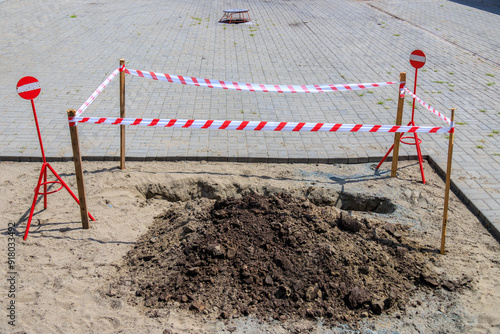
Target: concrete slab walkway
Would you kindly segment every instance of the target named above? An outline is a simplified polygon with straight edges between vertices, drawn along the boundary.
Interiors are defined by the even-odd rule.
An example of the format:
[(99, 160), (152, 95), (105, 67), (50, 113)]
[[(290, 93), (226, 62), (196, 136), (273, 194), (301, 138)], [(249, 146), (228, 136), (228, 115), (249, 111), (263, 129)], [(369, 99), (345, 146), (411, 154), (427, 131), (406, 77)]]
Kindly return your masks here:
[[(0, 160), (29, 161), (41, 159), (30, 104), (16, 95), (15, 86), (20, 77), (30, 75), (39, 78), (43, 93), (35, 100), (47, 156), (56, 159), (71, 159), (71, 150), (66, 115), (67, 108), (78, 108), (106, 77), (117, 67), (119, 58), (125, 58), (129, 68), (205, 78), (267, 84), (309, 84), (396, 81), (400, 72), (408, 72), (408, 85), (413, 86), (413, 69), (407, 61), (412, 50), (421, 49), (427, 54), (427, 64), (420, 70), (417, 95), (448, 116), (452, 107), (456, 107), (457, 130), (452, 180), (462, 196), (498, 237), (500, 229), (500, 114), (498, 37), (500, 33), (500, 7), (496, 1), (450, 0), (404, 2), (393, 0), (352, 1), (336, 0), (318, 0), (220, 1), (175, 0), (149, 1), (20, 1), (4, 0), (0, 2), (0, 52)], [(169, 84), (127, 76), (127, 117), (326, 122), (377, 124), (394, 124), (397, 98), (395, 86), (348, 93), (288, 94), (228, 91)], [(377, 161), (392, 144), (393, 136), (384, 134), (248, 132), (128, 127), (127, 156), (139, 159), (213, 159), (243, 161), (362, 162)], [(119, 155), (119, 128), (115, 126), (83, 125), (79, 127), (83, 153), (87, 158), (114, 159)], [(119, 113), (118, 81), (114, 80), (86, 112), (86, 116), (117, 117)], [(447, 142), (444, 135), (422, 134), (424, 155), (445, 171)], [(249, 8), (253, 25), (225, 25), (217, 23), (224, 9), (243, 7)], [(420, 106), (416, 118), (416, 124), (442, 126), (442, 122)], [(414, 147), (404, 146), (402, 154), (408, 157), (416, 155)], [(404, 122), (409, 122), (410, 108), (407, 104)]]

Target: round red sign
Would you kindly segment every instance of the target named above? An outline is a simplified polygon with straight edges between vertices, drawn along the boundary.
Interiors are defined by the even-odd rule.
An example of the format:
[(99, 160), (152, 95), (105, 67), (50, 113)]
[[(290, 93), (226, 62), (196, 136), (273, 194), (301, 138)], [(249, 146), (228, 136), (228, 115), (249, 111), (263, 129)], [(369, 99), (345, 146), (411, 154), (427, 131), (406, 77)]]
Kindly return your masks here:
[(426, 57), (423, 51), (419, 50), (416, 50), (412, 52), (410, 56), (410, 62), (413, 67), (417, 69), (422, 67), (424, 66), (426, 61)]
[(40, 94), (41, 90), (40, 84), (36, 78), (30, 76), (26, 76), (26, 77), (21, 78), (17, 84), (17, 92), (19, 95), (21, 97), (28, 100), (32, 100), (34, 99)]

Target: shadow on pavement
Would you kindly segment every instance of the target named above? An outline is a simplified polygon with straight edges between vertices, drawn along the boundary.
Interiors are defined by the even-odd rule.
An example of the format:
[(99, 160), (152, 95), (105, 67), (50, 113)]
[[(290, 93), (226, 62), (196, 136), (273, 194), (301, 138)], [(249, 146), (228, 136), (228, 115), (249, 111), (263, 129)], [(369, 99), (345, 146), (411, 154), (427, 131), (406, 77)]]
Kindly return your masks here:
[(500, 1), (498, 0), (450, 0), (453, 2), (461, 4), (467, 6), (473, 7), (477, 9), (487, 11), (494, 14), (500, 15)]

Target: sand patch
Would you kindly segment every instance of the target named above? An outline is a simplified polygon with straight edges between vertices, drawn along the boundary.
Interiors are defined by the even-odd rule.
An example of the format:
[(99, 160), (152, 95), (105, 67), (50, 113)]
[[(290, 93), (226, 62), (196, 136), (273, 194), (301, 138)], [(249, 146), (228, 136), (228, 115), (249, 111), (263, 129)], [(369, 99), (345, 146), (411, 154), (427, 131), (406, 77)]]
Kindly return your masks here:
[[(372, 164), (350, 165), (287, 165), (186, 162), (172, 163), (128, 163), (127, 170), (120, 171), (113, 162), (84, 162), (89, 211), (99, 220), (88, 230), (82, 230), (77, 206), (64, 191), (49, 196), (49, 209), (43, 211), (39, 202), (28, 241), (23, 242), (21, 236), (16, 240), (17, 304), (17, 326), (13, 331), (4, 320), (0, 325), (1, 332), (25, 331), (29, 333), (148, 331), (152, 333), (175, 332), (191, 333), (324, 332), (350, 324), (365, 331), (424, 332), (492, 332), (499, 329), (500, 319), (491, 306), (499, 303), (499, 245), (455, 196), (451, 198), (446, 257), (439, 254), (444, 184), (426, 164), (427, 185), (419, 184), (418, 164), (404, 162), (398, 179), (388, 178), (388, 170), (374, 171)], [(135, 296), (135, 304), (127, 292), (136, 292), (147, 279), (125, 279), (111, 291), (124, 275), (123, 271), (134, 249), (152, 241), (145, 236), (155, 230), (159, 239), (169, 236), (172, 245), (163, 252), (167, 265), (185, 277), (193, 277), (192, 288), (220, 289), (224, 278), (234, 276), (241, 289), (226, 284), (227, 297), (220, 297), (227, 309), (202, 300), (196, 291), (170, 294), (169, 302), (156, 301), (146, 306), (148, 289), (143, 287), (144, 296)], [(22, 236), (41, 163), (0, 163), (1, 213), (4, 218), (2, 252), (7, 252), (7, 223), (14, 223)], [(231, 247), (230, 240), (216, 239), (225, 225), (237, 237), (237, 226), (213, 205), (226, 203), (223, 210), (241, 212), (239, 204), (249, 193), (261, 196), (265, 220), (251, 226), (266, 228), (266, 234), (285, 242), (269, 248), (248, 237), (241, 239), (234, 258), (240, 256), (241, 266), (230, 266), (228, 251)], [(372, 275), (381, 269), (395, 273), (403, 266), (398, 256), (402, 244), (401, 256), (416, 256), (422, 270), (387, 285), (389, 290), (365, 288), (377, 283)], [(302, 290), (296, 283), (298, 272), (292, 273), (300, 263), (321, 269), (304, 282)], [(72, 163), (51, 164), (71, 187), (76, 191)], [(345, 228), (337, 216), (346, 212), (362, 225), (356, 233)], [(385, 246), (393, 259), (380, 262), (367, 252), (373, 248), (380, 254)], [(195, 226), (185, 225), (185, 217), (180, 214), (177, 224), (167, 216), (176, 213), (189, 212)], [(213, 237), (213, 247), (200, 243), (195, 245), (202, 232)], [(329, 312), (334, 299), (345, 303), (345, 312)], [(204, 271), (205, 262), (224, 269), (225, 275)], [(269, 267), (255, 266), (252, 257), (266, 255)], [(390, 306), (390, 285), (398, 288), (400, 299)], [(291, 209), (280, 209), (276, 199), (303, 209), (300, 214)], [(173, 262), (176, 249), (183, 251), (197, 246), (194, 258), (182, 253)], [(351, 285), (340, 289), (340, 277), (352, 273)], [(267, 293), (271, 295), (272, 306), (263, 304), (256, 296)], [(256, 302), (252, 303), (235, 293), (250, 285), (248, 297)], [(339, 288), (322, 285), (337, 274)], [(387, 239), (387, 245), (374, 239), (374, 227), (379, 240)], [(401, 289), (403, 282), (412, 284), (409, 290)], [(158, 229), (162, 223), (167, 230), (161, 235)], [(307, 252), (311, 252), (310, 263), (305, 262)], [(298, 255), (302, 256), (299, 264), (292, 261)], [(357, 249), (364, 257), (353, 257)], [(338, 264), (321, 266), (321, 261)], [(182, 287), (190, 288), (189, 280)], [(358, 235), (360, 240), (347, 238)], [(278, 221), (280, 211), (284, 220)], [(379, 316), (377, 306), (383, 307)], [(202, 304), (192, 305), (196, 299)], [(208, 285), (211, 277), (215, 284)]]

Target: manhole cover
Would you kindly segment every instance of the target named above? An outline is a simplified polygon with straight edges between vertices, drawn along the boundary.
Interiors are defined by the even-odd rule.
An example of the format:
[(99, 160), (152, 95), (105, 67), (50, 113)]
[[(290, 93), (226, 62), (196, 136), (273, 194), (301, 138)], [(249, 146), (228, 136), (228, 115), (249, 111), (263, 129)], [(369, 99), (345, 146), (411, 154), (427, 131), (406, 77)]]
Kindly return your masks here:
[(226, 9), (223, 16), (219, 21), (220, 23), (235, 24), (250, 22), (249, 11), (248, 9)]

